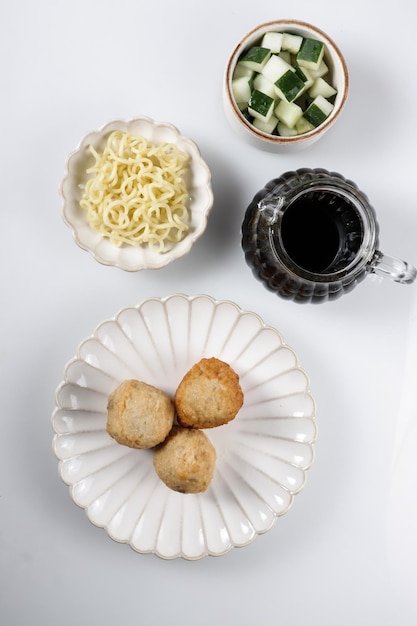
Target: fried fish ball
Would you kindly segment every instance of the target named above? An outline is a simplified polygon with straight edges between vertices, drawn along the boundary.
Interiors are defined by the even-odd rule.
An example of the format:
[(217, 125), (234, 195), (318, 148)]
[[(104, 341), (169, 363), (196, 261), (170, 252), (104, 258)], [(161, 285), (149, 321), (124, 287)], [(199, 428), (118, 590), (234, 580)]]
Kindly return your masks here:
[(201, 430), (193, 428), (184, 428), (175, 424), (170, 433), (163, 443), (156, 447), (154, 451), (153, 461), (156, 472), (159, 477), (170, 489), (182, 493), (202, 493), (208, 488), (214, 474), (216, 459), (216, 450), (206, 434)]
[(170, 432), (174, 421), (175, 413), (175, 408), (173, 400), (161, 390), (144, 382), (132, 379), (122, 382), (109, 396), (107, 408), (107, 432), (119, 443), (134, 448), (151, 448), (162, 442)]
[(211, 428), (225, 424), (234, 419), (243, 403), (244, 397), (237, 374), (230, 365), (216, 358), (202, 358), (187, 372), (176, 390), (175, 401), (178, 422), (183, 426), (199, 428)]

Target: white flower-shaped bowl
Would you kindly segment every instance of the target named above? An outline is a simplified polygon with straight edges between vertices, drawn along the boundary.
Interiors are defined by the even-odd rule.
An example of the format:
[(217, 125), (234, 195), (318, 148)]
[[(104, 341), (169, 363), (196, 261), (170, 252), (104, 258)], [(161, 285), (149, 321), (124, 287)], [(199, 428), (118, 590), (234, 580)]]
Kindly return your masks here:
[[(243, 140), (257, 148), (276, 153), (291, 153), (309, 147), (324, 135), (338, 120), (347, 100), (349, 88), (349, 81), (348, 72), (345, 60), (339, 48), (329, 36), (320, 29), (303, 21), (293, 20), (275, 20), (256, 26), (241, 38), (228, 58), (224, 78), (223, 93), (226, 116), (231, 126)], [(246, 118), (239, 108), (234, 98), (232, 88), (232, 77), (237, 63), (243, 52), (254, 45), (258, 45), (265, 33), (270, 31), (279, 32), (286, 32), (318, 40), (324, 42), (326, 50), (324, 60), (328, 67), (332, 85), (337, 89), (333, 110), (325, 121), (313, 130), (296, 136), (287, 137), (279, 136), (260, 131)]]
[[(90, 132), (83, 137), (75, 151), (71, 152), (66, 161), (65, 174), (60, 186), (60, 193), (63, 199), (62, 214), (65, 223), (70, 227), (75, 241), (79, 247), (91, 253), (96, 260), (102, 264), (116, 266), (127, 271), (136, 271), (146, 269), (158, 269), (187, 254), (193, 245), (206, 229), (208, 217), (213, 204), (213, 196), (211, 182), (211, 173), (208, 166), (202, 157), (198, 147), (194, 141), (181, 135), (177, 128), (168, 123), (160, 123), (143, 116), (127, 120), (112, 120), (96, 131)], [(164, 252), (155, 251), (144, 245), (117, 247), (99, 233), (93, 230), (88, 224), (86, 211), (82, 209), (79, 204), (88, 175), (86, 171), (95, 161), (89, 150), (91, 144), (98, 152), (104, 148), (108, 135), (115, 130), (119, 130), (143, 137), (157, 145), (165, 142), (174, 144), (190, 156), (186, 180), (189, 197), (190, 228), (183, 240), (168, 246)]]
[[(310, 391), (309, 377), (299, 365), (296, 353), (284, 343), (278, 331), (266, 325), (256, 314), (244, 311), (231, 302), (215, 300), (208, 296), (173, 295), (162, 299), (147, 299), (137, 306), (123, 309), (112, 319), (102, 322), (91, 335), (81, 343), (74, 358), (66, 366), (63, 380), (56, 392), (56, 407), (51, 420), (54, 432), (53, 449), (59, 461), (59, 472), (75, 503), (84, 509), (92, 523), (105, 529), (112, 539), (126, 543), (139, 553), (153, 553), (163, 558), (199, 559), (207, 555), (220, 556), (235, 547), (248, 545), (260, 534), (271, 529), (278, 518), (290, 509), (295, 495), (304, 488), (307, 472), (314, 460), (314, 443), (316, 439), (315, 403)], [(136, 378), (154, 385), (172, 396), (186, 371), (201, 358), (213, 356), (228, 362), (238, 374), (244, 395), (244, 404), (235, 419), (226, 425), (205, 431), (217, 450), (217, 461), (213, 480), (205, 493), (184, 495), (170, 490), (158, 477), (153, 467), (152, 450), (135, 450), (116, 443), (106, 432), (108, 395), (125, 379)]]

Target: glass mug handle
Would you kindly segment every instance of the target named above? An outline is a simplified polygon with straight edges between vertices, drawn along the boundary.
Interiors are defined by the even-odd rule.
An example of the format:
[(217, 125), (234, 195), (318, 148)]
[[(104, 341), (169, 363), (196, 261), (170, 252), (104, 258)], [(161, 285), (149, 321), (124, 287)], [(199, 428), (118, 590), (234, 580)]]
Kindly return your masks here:
[(376, 251), (370, 265), (370, 271), (378, 275), (390, 278), (396, 282), (404, 284), (409, 284), (413, 282), (417, 275), (417, 269), (408, 263), (400, 259), (385, 254), (380, 251)]

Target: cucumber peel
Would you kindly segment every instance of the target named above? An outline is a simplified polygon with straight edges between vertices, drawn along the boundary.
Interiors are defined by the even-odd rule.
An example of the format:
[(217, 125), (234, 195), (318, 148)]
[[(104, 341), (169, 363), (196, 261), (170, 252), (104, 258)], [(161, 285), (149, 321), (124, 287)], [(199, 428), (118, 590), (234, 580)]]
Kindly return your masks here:
[(254, 118), (258, 118), (262, 121), (268, 121), (271, 116), (273, 112), (274, 106), (274, 99), (266, 94), (254, 89), (251, 95), (250, 99), (248, 103), (248, 111)]
[(277, 94), (282, 99), (291, 102), (297, 98), (304, 89), (304, 82), (294, 71), (288, 70), (285, 74), (278, 79), (275, 83)]
[(259, 46), (255, 46), (250, 48), (244, 56), (240, 60), (240, 64), (252, 70), (259, 72), (261, 71), (269, 59), (271, 55), (271, 51), (269, 49)]
[(316, 127), (323, 123), (327, 118), (333, 109), (334, 105), (332, 104), (322, 96), (318, 95), (312, 102), (304, 113), (304, 118)]
[(299, 51), (297, 54), (297, 61), (300, 66), (305, 67), (309, 69), (317, 70), (323, 58), (324, 52), (324, 43), (320, 41), (313, 39), (309, 38), (305, 38), (302, 43)]

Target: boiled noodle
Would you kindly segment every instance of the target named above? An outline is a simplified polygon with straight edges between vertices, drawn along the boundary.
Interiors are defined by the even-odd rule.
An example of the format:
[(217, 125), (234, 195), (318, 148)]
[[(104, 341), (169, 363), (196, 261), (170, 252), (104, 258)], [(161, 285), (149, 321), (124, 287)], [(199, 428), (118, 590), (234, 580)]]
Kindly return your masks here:
[(151, 248), (160, 251), (166, 250), (168, 242), (175, 243), (181, 240), (189, 229), (189, 212), (187, 207), (188, 197), (185, 178), (189, 156), (173, 144), (167, 143), (156, 145), (144, 138), (121, 131), (114, 131), (109, 136), (103, 152), (99, 154), (91, 144), (89, 148), (95, 159), (95, 164), (86, 171), (93, 176), (87, 181), (80, 203), (81, 208), (86, 210), (89, 225), (117, 246), (124, 244), (135, 245), (147, 245)]

